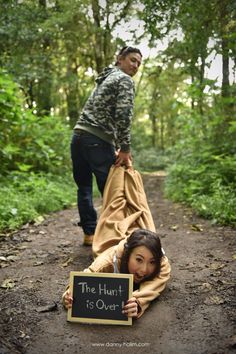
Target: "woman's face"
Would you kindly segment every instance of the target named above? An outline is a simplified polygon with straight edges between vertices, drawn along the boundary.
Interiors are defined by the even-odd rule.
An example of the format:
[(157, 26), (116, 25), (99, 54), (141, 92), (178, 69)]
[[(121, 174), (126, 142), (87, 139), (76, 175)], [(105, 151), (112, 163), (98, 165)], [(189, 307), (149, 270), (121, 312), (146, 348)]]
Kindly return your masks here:
[(132, 52), (134, 53), (130, 53), (124, 57), (121, 56), (118, 58), (118, 62), (117, 66), (123, 71), (127, 74), (132, 77), (133, 76), (136, 74), (141, 64), (142, 58), (139, 53), (138, 53)]
[(134, 248), (130, 255), (128, 263), (128, 269), (129, 273), (134, 275), (134, 283), (138, 283), (142, 282), (146, 278), (153, 274), (156, 268), (156, 262), (154, 257), (150, 250), (147, 247), (143, 246), (139, 246), (135, 248)]

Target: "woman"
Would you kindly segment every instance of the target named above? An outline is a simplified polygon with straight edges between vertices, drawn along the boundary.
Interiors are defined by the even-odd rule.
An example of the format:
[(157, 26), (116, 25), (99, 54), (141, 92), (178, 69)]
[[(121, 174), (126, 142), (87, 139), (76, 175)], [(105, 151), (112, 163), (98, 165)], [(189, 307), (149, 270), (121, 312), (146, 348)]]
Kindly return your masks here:
[[(170, 276), (170, 264), (161, 247), (160, 239), (155, 232), (155, 228), (146, 198), (140, 174), (136, 171), (132, 169), (126, 169), (122, 167), (112, 167), (109, 174), (104, 194), (103, 203), (103, 207), (96, 230), (94, 237), (93, 249), (95, 260), (84, 272), (129, 273), (134, 275), (134, 290), (132, 296), (127, 302), (123, 309), (127, 316), (139, 318), (149, 306), (152, 300), (158, 297), (165, 287), (166, 283)], [(63, 296), (63, 303), (66, 308), (72, 307), (72, 300), (70, 289), (67, 289)]]

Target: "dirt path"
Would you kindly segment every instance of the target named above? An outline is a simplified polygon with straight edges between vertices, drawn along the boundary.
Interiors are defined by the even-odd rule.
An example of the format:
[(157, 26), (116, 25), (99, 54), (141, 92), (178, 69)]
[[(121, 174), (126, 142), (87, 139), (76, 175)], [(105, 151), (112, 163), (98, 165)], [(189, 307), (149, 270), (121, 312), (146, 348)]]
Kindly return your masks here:
[[(28, 354), (89, 353), (102, 353), (107, 349), (112, 353), (139, 353), (178, 354), (230, 354), (236, 352), (236, 334), (233, 320), (235, 319), (235, 295), (234, 291), (235, 279), (235, 248), (236, 230), (226, 227), (211, 226), (209, 222), (194, 216), (190, 210), (164, 199), (162, 193), (163, 177), (154, 174), (144, 176), (144, 185), (156, 227), (162, 231), (162, 244), (172, 265), (172, 278), (163, 294), (151, 305), (142, 318), (134, 322), (133, 326), (111, 326), (67, 323), (66, 314), (61, 304), (61, 296), (67, 283), (70, 270), (82, 270), (92, 261), (91, 250), (82, 246), (82, 232), (74, 225), (78, 215), (76, 209), (66, 210), (52, 215), (39, 225), (29, 226), (24, 228), (10, 237), (1, 237), (0, 248), (1, 248), (0, 303), (0, 354), (24, 353)], [(101, 200), (97, 200), (97, 208), (101, 206)]]

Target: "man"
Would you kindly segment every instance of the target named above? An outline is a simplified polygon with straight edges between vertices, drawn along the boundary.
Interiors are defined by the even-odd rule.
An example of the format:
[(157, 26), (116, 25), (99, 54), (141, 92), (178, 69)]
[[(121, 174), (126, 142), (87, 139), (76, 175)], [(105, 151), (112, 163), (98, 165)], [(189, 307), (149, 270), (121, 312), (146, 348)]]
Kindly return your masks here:
[(79, 119), (74, 128), (74, 133), (71, 144), (71, 153), (73, 169), (73, 176), (78, 188), (77, 200), (80, 219), (79, 225), (82, 226), (84, 234), (84, 245), (91, 246), (97, 222), (97, 214), (93, 205), (92, 192), (92, 178), (94, 173), (98, 188), (102, 196), (110, 168), (114, 164), (117, 166), (123, 165), (130, 166), (132, 159), (130, 149), (130, 131), (133, 112), (134, 96), (135, 90), (132, 78), (137, 72), (142, 60), (142, 55), (139, 49), (131, 47), (124, 47), (119, 53), (114, 67), (105, 68), (96, 80), (96, 86), (87, 101)]

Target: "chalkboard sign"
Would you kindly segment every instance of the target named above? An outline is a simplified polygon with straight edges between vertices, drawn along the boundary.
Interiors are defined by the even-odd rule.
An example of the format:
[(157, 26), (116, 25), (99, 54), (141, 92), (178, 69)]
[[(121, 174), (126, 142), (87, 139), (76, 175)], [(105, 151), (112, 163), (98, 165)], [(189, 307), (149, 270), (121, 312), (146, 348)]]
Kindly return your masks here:
[(128, 318), (126, 314), (122, 314), (122, 309), (128, 299), (132, 297), (133, 285), (133, 275), (129, 274), (103, 273), (70, 272), (70, 287), (73, 299), (73, 303), (72, 308), (68, 310), (68, 315), (67, 320), (74, 322), (100, 323), (107, 324), (111, 324), (132, 325), (132, 318)]

